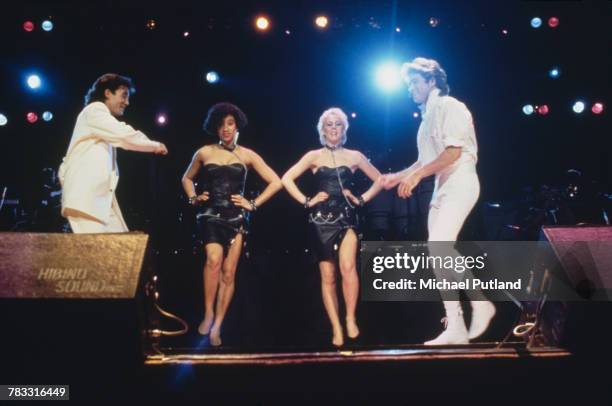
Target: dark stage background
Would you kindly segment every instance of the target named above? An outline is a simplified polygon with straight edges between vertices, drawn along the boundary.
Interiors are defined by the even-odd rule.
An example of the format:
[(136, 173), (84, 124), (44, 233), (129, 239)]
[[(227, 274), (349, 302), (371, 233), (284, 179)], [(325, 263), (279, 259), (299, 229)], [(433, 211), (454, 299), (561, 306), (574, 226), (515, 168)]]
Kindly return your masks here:
[[(577, 169), (601, 190), (611, 190), (610, 135), (607, 112), (574, 114), (571, 107), (576, 98), (607, 103), (609, 92), (609, 3), (584, 1), (548, 2), (516, 1), (501, 2), (385, 1), (222, 2), (28, 1), (6, 3), (0, 15), (0, 31), (3, 42), (0, 63), (0, 111), (10, 119), (0, 130), (3, 158), (0, 162), (0, 186), (7, 187), (7, 198), (21, 199), (25, 218), (37, 203), (43, 167), (57, 168), (66, 149), (87, 88), (103, 73), (114, 72), (133, 77), (137, 89), (124, 120), (169, 147), (169, 156), (163, 157), (120, 151), (121, 178), (117, 196), (130, 228), (150, 233), (161, 279), (162, 302), (196, 326), (201, 316), (201, 253), (194, 239), (194, 214), (186, 205), (179, 179), (197, 148), (216, 141), (202, 132), (206, 110), (217, 101), (231, 101), (243, 109), (251, 121), (240, 137), (240, 143), (257, 151), (280, 174), (284, 172), (308, 150), (319, 147), (316, 124), (321, 111), (334, 105), (358, 116), (350, 120), (347, 147), (362, 150), (382, 172), (401, 169), (416, 159), (416, 133), (420, 119), (412, 116), (417, 110), (405, 89), (389, 95), (376, 87), (373, 77), (377, 64), (389, 59), (401, 62), (420, 56), (437, 59), (448, 73), (451, 94), (467, 104), (474, 117), (479, 145), (480, 202), (468, 221), (463, 237), (478, 240), (500, 235), (486, 230), (486, 201), (512, 202), (522, 198), (527, 188), (564, 184), (567, 169)], [(264, 345), (325, 342), (329, 333), (320, 299), (318, 274), (308, 252), (306, 221), (302, 208), (282, 191), (255, 214), (247, 252), (239, 270), (237, 294), (226, 323), (227, 345), (253, 343)], [(430, 315), (439, 305), (369, 304), (362, 309), (364, 339), (370, 343), (419, 342), (436, 330), (437, 318)], [(421, 217), (411, 217), (409, 227), (380, 234), (365, 226), (364, 238), (425, 238)], [(21, 27), (25, 19), (38, 23), (49, 16), (56, 26), (52, 32), (25, 32)], [(271, 29), (263, 34), (254, 30), (252, 20), (261, 11), (271, 17)], [(550, 114), (526, 116), (521, 110), (524, 103), (549, 104)], [(42, 89), (30, 93), (24, 83), (27, 74), (36, 70), (43, 79)], [(53, 111), (53, 121), (29, 124), (25, 119), (27, 112)], [(370, 207), (391, 200), (406, 215), (409, 203), (395, 201), (392, 192), (383, 193)], [(317, 13), (325, 13), (331, 19), (328, 30), (317, 30), (311, 22)], [(262, 190), (262, 181), (254, 174), (249, 178), (248, 191)], [(204, 78), (210, 69), (219, 73), (222, 81), (211, 86)], [(163, 128), (155, 124), (155, 116), (164, 111), (169, 121)], [(399, 326), (393, 333), (380, 333), (381, 322)], [(537, 31), (528, 24), (536, 14), (545, 21)], [(561, 25), (553, 29), (545, 25), (549, 16), (558, 16)], [(561, 76), (554, 80), (547, 76), (551, 66), (560, 66)], [(355, 189), (365, 190), (367, 182), (357, 179)], [(496, 330), (503, 331), (511, 322), (502, 320)], [(436, 28), (428, 24), (431, 16), (440, 20)], [(155, 29), (146, 28), (149, 19), (155, 20)], [(4, 231), (10, 227), (10, 220), (3, 220)], [(301, 183), (308, 190), (308, 174)]]

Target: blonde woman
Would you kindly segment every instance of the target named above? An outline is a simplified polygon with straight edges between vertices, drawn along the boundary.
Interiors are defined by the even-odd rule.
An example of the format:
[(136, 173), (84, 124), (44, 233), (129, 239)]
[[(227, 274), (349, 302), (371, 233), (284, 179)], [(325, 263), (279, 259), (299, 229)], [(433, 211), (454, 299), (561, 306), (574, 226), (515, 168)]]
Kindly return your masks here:
[[(345, 343), (342, 325), (340, 321), (338, 301), (336, 290), (336, 276), (338, 267), (342, 280), (342, 289), (346, 310), (345, 324), (347, 336), (353, 340), (360, 334), (356, 319), (356, 310), (359, 288), (359, 281), (356, 268), (356, 260), (358, 249), (358, 239), (356, 228), (355, 210), (369, 201), (382, 189), (376, 181), (381, 174), (360, 151), (343, 148), (347, 138), (348, 121), (345, 113), (341, 109), (333, 107), (327, 110), (321, 115), (317, 127), (322, 148), (310, 151), (283, 175), (282, 182), (289, 194), (309, 211), (309, 219), (314, 237), (314, 251), (317, 256), (321, 278), (322, 299), (333, 330), (332, 345), (339, 347)], [(312, 197), (307, 196), (297, 187), (295, 180), (308, 169), (314, 174), (318, 187), (318, 192)], [(363, 195), (355, 196), (350, 188), (354, 173), (359, 169), (374, 183)]]

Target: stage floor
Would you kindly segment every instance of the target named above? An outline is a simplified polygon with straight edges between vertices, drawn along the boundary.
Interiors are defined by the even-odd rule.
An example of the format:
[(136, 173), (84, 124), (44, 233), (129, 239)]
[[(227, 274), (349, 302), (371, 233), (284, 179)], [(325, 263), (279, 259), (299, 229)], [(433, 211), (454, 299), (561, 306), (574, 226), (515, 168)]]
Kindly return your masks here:
[(516, 342), (506, 343), (501, 347), (498, 342), (490, 342), (461, 345), (432, 347), (421, 345), (366, 347), (352, 347), (339, 350), (280, 352), (231, 353), (231, 349), (220, 350), (184, 348), (170, 348), (158, 349), (158, 353), (148, 355), (145, 360), (145, 365), (202, 364), (225, 364), (276, 365), (295, 364), (398, 361), (460, 359), (508, 359), (531, 358), (556, 358), (571, 357), (571, 353), (563, 348), (551, 347), (526, 348), (525, 344)]

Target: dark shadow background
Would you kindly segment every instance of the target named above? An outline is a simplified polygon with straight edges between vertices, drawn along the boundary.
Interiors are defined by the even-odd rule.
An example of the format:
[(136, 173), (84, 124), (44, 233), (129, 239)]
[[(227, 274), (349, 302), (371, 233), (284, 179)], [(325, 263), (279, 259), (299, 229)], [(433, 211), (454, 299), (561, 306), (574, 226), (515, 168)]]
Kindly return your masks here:
[[(4, 153), (0, 165), (0, 186), (7, 187), (7, 198), (20, 199), (25, 218), (36, 207), (42, 167), (57, 167), (64, 154), (87, 88), (104, 72), (116, 72), (133, 77), (137, 88), (124, 120), (168, 146), (170, 154), (164, 158), (120, 151), (121, 180), (117, 195), (130, 229), (150, 232), (161, 281), (162, 303), (197, 327), (201, 316), (201, 250), (194, 240), (194, 214), (186, 205), (179, 179), (197, 148), (215, 141), (200, 129), (207, 109), (218, 101), (232, 101), (243, 109), (251, 122), (239, 138), (242, 144), (257, 151), (281, 175), (309, 149), (318, 148), (317, 121), (322, 110), (334, 105), (358, 116), (350, 121), (347, 146), (364, 152), (382, 172), (404, 168), (416, 158), (417, 109), (404, 89), (390, 96), (377, 89), (373, 79), (376, 66), (387, 58), (402, 62), (420, 55), (437, 59), (448, 72), (451, 94), (467, 104), (474, 117), (479, 145), (479, 171), (482, 187), (481, 201), (469, 219), (462, 238), (487, 239), (500, 233), (487, 231), (486, 202), (519, 200), (527, 187), (563, 183), (566, 169), (579, 168), (583, 177), (609, 191), (611, 169), (608, 113), (575, 115), (570, 109), (576, 98), (607, 104), (609, 93), (609, 3), (584, 1), (548, 2), (360, 1), (162, 2), (126, 1), (24, 1), (8, 5), (0, 15), (0, 33), (4, 43), (0, 65), (0, 111), (10, 119), (0, 130), (0, 145)], [(248, 251), (239, 268), (236, 293), (225, 328), (225, 341), (229, 347), (314, 346), (327, 343), (330, 333), (321, 303), (318, 272), (307, 250), (305, 212), (283, 191), (254, 215)], [(373, 303), (361, 305), (363, 339), (366, 344), (420, 342), (438, 328), (438, 304)], [(417, 212), (415, 202), (400, 202), (389, 191), (370, 204), (370, 212), (387, 208), (390, 227), (379, 229), (367, 211), (363, 238), (423, 239), (425, 211)], [(499, 338), (511, 324), (515, 309), (503, 310), (490, 338)], [(260, 11), (272, 18), (272, 28), (264, 34), (253, 31), (252, 19)], [(525, 116), (520, 110), (525, 103), (550, 105), (548, 116)], [(45, 85), (35, 93), (25, 88), (25, 75), (35, 70), (42, 76)], [(24, 118), (29, 110), (41, 114), (45, 109), (54, 112), (53, 121), (28, 124)], [(311, 23), (319, 11), (330, 16), (330, 29), (318, 32)], [(211, 86), (204, 81), (209, 69), (219, 72), (222, 82)], [(3, 230), (10, 227), (14, 208), (8, 207), (1, 213)], [(56, 28), (50, 33), (40, 30), (40, 21), (51, 16)], [(262, 181), (254, 174), (247, 185), (250, 191), (262, 190)], [(155, 126), (155, 115), (162, 111), (169, 117), (166, 127)], [(544, 20), (542, 28), (532, 29), (528, 23), (536, 14)], [(551, 66), (560, 66), (561, 76), (554, 81), (547, 76)], [(26, 33), (21, 27), (26, 19), (38, 25), (33, 33)], [(550, 16), (558, 16), (561, 25), (553, 30), (545, 23)], [(167, 345), (194, 345), (195, 335)], [(358, 177), (354, 189), (363, 191), (368, 183)], [(300, 184), (309, 191), (310, 178), (306, 174)], [(154, 31), (145, 26), (150, 18), (157, 22)], [(428, 25), (430, 16), (439, 19), (438, 27)], [(427, 202), (427, 188), (424, 184), (422, 200)]]

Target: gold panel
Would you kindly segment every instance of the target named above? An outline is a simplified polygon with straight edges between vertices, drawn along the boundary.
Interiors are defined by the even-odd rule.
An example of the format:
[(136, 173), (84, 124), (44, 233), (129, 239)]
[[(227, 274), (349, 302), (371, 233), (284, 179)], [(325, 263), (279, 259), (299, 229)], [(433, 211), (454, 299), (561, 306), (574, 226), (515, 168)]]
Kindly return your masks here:
[(141, 233), (101, 234), (21, 233), (0, 233), (0, 298), (86, 298), (98, 299), (105, 298), (130, 299), (135, 297), (149, 236)]

